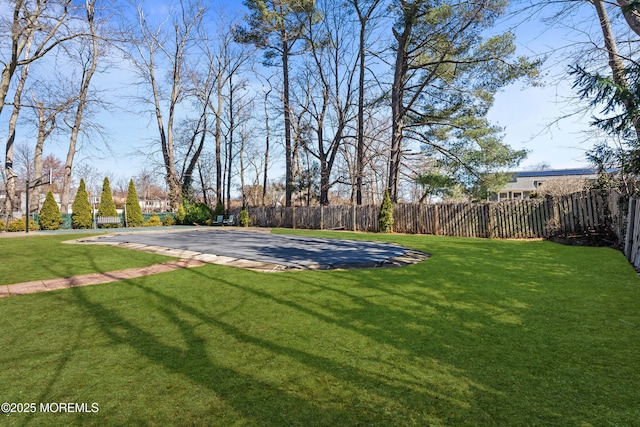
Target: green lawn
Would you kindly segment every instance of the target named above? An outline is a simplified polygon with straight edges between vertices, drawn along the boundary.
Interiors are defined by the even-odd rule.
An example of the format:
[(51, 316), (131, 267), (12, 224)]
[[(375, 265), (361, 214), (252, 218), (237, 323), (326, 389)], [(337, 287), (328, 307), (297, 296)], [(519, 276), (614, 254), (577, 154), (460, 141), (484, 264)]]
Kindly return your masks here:
[[(429, 261), (399, 269), (297, 272), (266, 274), (213, 265), (115, 283), (0, 299), (0, 402), (72, 402), (98, 404), (99, 412), (84, 414), (41, 413), (1, 415), (0, 425), (300, 425), (420, 425), (485, 425), (635, 426), (640, 418), (640, 279), (619, 252), (604, 248), (567, 247), (548, 242), (498, 241), (425, 236), (304, 233), (392, 241), (433, 254)], [(120, 256), (123, 263), (139, 255), (131, 252), (112, 252), (106, 258)], [(86, 258), (101, 257), (113, 248), (98, 247)], [(52, 252), (40, 252), (37, 258), (48, 259)], [(18, 258), (16, 268), (25, 268)]]
[(158, 255), (108, 246), (67, 244), (61, 243), (73, 239), (90, 237), (91, 234), (60, 234), (56, 235), (37, 235), (26, 237), (0, 238), (0, 285), (45, 279), (66, 277), (99, 272), (105, 272), (130, 268), (146, 266), (170, 260), (171, 258)]

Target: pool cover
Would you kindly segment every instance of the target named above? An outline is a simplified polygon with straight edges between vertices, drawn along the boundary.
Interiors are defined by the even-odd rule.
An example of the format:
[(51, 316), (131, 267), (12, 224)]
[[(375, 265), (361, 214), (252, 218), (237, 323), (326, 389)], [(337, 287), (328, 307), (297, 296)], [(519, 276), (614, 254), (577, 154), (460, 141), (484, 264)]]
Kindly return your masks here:
[(377, 267), (392, 259), (403, 256), (409, 252), (416, 252), (392, 243), (286, 235), (247, 231), (202, 228), (188, 231), (165, 231), (157, 233), (120, 233), (101, 236), (96, 240), (106, 243), (128, 243), (192, 251), (200, 253), (281, 265), (287, 268), (309, 268), (320, 269)]

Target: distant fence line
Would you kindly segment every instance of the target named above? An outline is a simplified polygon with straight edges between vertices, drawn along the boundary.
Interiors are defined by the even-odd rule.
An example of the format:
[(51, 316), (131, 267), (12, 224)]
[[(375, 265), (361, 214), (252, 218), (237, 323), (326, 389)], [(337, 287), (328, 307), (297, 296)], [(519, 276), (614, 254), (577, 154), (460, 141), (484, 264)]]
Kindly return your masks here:
[[(623, 235), (624, 219), (620, 213), (618, 192), (591, 192), (578, 193), (561, 197), (484, 203), (398, 204), (394, 205), (394, 232), (403, 233), (488, 238), (545, 238), (556, 235), (568, 235), (596, 233), (613, 230), (619, 237)], [(341, 229), (371, 232), (378, 232), (377, 216), (380, 208), (375, 205), (361, 206), (335, 206), (283, 207), (253, 207), (248, 209), (252, 225), (263, 227), (280, 227), (310, 229)], [(637, 229), (640, 235), (640, 222)]]

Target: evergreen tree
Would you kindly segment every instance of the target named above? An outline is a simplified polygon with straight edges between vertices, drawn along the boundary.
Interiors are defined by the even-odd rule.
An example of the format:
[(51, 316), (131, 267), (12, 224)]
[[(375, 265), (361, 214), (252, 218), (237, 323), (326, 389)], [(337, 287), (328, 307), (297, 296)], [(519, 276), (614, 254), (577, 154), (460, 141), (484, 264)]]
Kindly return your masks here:
[[(112, 193), (110, 188), (110, 184), (108, 178), (104, 178), (100, 202), (97, 215), (107, 217), (113, 217), (118, 216), (115, 204), (112, 197)], [(105, 224), (100, 227), (107, 228), (115, 228), (118, 226), (115, 224)]]
[(92, 210), (84, 180), (82, 178), (72, 206), (72, 227), (75, 229), (88, 229), (92, 227)]
[(380, 212), (378, 216), (379, 231), (383, 233), (391, 233), (392, 231), (394, 221), (393, 216), (393, 206), (390, 197), (389, 190), (387, 189), (384, 194)]
[(221, 200), (218, 200), (215, 207), (213, 214), (216, 217), (220, 215), (224, 215), (224, 206)]
[(45, 230), (54, 230), (58, 229), (61, 223), (63, 223), (62, 215), (51, 191), (49, 191), (46, 196), (45, 201), (42, 206), (39, 215), (39, 219), (40, 229)]
[(403, 160), (407, 142), (421, 145), (427, 156), (435, 160), (442, 160), (458, 166), (456, 179), (472, 187), (477, 176), (516, 166), (526, 156), (526, 151), (513, 149), (502, 142), (502, 129), (490, 123), (488, 116), (496, 94), (503, 87), (521, 78), (534, 79), (537, 75), (540, 62), (515, 55), (516, 50), (513, 33), (494, 28), (499, 19), (507, 13), (509, 2), (498, 0), (475, 2), (407, 0), (391, 0), (389, 10), (396, 17), (393, 28), (394, 44), (393, 82), (389, 96), (391, 103), (391, 137), (388, 182), (391, 201), (397, 202)]
[(186, 210), (184, 206), (184, 200), (178, 207), (177, 212), (175, 216), (176, 223), (182, 225), (186, 224), (185, 223), (186, 214)]
[(140, 205), (136, 189), (135, 188), (133, 180), (130, 180), (126, 202), (126, 223), (128, 227), (137, 227), (143, 225), (144, 219)]
[(240, 226), (244, 227), (248, 227), (250, 225), (251, 221), (250, 217), (249, 216), (248, 211), (246, 207), (242, 207), (242, 208), (239, 215), (239, 222)]

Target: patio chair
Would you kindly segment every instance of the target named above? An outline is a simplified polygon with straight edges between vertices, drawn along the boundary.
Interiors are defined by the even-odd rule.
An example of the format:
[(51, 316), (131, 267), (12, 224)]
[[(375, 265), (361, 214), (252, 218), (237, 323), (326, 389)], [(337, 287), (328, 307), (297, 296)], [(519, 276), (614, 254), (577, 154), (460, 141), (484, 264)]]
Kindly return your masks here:
[(222, 215), (218, 215), (216, 219), (217, 220), (212, 221), (212, 225), (223, 225), (224, 221), (223, 218), (225, 217)]
[(235, 221), (235, 218), (233, 214), (229, 215), (228, 219), (222, 221), (223, 225), (234, 225)]

